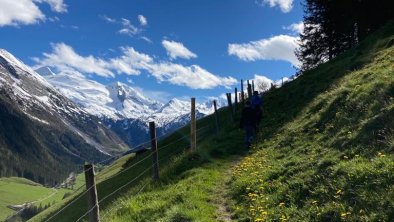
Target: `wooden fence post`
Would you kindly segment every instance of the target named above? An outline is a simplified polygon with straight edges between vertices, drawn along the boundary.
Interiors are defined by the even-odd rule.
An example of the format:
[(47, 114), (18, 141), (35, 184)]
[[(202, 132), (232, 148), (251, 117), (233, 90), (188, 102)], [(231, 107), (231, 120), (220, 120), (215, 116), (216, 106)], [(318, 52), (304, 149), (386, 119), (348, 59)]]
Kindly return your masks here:
[(241, 96), (242, 104), (243, 106), (245, 102), (244, 87), (243, 80), (241, 80)]
[(232, 104), (231, 97), (231, 93), (226, 93), (228, 104), (230, 110), (231, 116), (231, 118), (234, 122), (234, 114)]
[(248, 80), (248, 89), (247, 87), (248, 91), (248, 98), (250, 99), (252, 96), (252, 90), (251, 83), (250, 85)]
[(235, 88), (235, 106), (234, 107), (236, 113), (238, 109), (238, 95), (237, 88)]
[(159, 180), (159, 170), (158, 157), (157, 142), (156, 135), (156, 131), (155, 122), (149, 122), (150, 135), (151, 141), (152, 163), (153, 161), (153, 180)]
[(252, 96), (255, 90), (254, 80), (252, 80)]
[(216, 128), (216, 133), (219, 133), (219, 119), (217, 111), (217, 104), (216, 100), (213, 101), (214, 109), (215, 120)]
[(196, 151), (196, 124), (195, 107), (195, 98), (191, 98), (191, 131), (191, 149), (192, 151)]
[(88, 204), (88, 210), (92, 210), (89, 213), (89, 222), (100, 222), (99, 213), (99, 207), (97, 193), (96, 184), (94, 174), (94, 166), (91, 164), (87, 164), (85, 165), (84, 166), (85, 177), (86, 189), (88, 190), (87, 194)]

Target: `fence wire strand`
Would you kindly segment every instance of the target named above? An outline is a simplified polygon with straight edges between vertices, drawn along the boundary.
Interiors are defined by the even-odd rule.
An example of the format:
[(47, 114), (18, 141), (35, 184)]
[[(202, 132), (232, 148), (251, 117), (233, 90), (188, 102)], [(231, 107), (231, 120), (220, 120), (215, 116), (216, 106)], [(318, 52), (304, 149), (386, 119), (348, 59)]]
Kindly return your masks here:
[(141, 163), (145, 160), (149, 158), (151, 155), (152, 157), (152, 153), (149, 154), (145, 157), (133, 164), (122, 170), (111, 176), (106, 179), (107, 180), (114, 178), (114, 177), (119, 175), (125, 172)]
[(147, 168), (143, 171), (136, 177), (130, 181), (118, 188), (114, 191), (101, 199), (99, 202), (100, 203), (117, 192), (121, 189), (122, 189), (139, 178), (144, 175), (147, 171), (153, 168), (153, 165), (151, 165), (151, 166)]
[[(124, 203), (121, 201), (119, 201), (117, 205), (114, 207), (116, 208), (111, 211), (108, 210), (102, 217), (101, 215), (101, 219), (103, 219), (108, 215), (109, 215), (110, 212), (112, 212), (116, 211), (122, 207), (120, 206)], [(150, 181), (147, 181), (138, 191), (134, 196), (135, 196), (139, 195), (148, 184), (150, 184)]]
[[(123, 156), (127, 153), (137, 149), (138, 148), (143, 146), (143, 145), (151, 143), (153, 140), (157, 140), (161, 138), (165, 138), (171, 136), (177, 131), (181, 129), (186, 127), (186, 125), (171, 131), (171, 132), (149, 140), (139, 144), (128, 150), (118, 155), (115, 155), (111, 157), (94, 164), (100, 164), (114, 159), (116, 160)], [(118, 188), (106, 196), (101, 199), (98, 204), (114, 194), (128, 185), (135, 181), (142, 176), (149, 170), (153, 168), (153, 164), (147, 168), (135, 178)], [(79, 196), (67, 204), (54, 214), (45, 221), (45, 222), (49, 221), (63, 211), (69, 206), (74, 203), (78, 200), (86, 193), (94, 187), (92, 185), (91, 187), (78, 195)], [(113, 178), (125, 172), (141, 163), (145, 160), (149, 158), (154, 153), (150, 153), (150, 154), (133, 164), (104, 180), (108, 180)], [(161, 151), (173, 144), (189, 137), (191, 135), (185, 135), (172, 141), (168, 144), (159, 147), (156, 152)], [(82, 219), (94, 209), (98, 205), (95, 205), (79, 218), (75, 221), (78, 222)], [(196, 133), (203, 132), (208, 129), (209, 125), (196, 129)], [(165, 155), (166, 158), (173, 156), (179, 150), (173, 150), (175, 151)], [(142, 187), (136, 194), (137, 196), (150, 182), (146, 182)], [(81, 189), (84, 185), (80, 186), (74, 193)], [(162, 156), (159, 161), (164, 159)], [(183, 149), (179, 154), (185, 151)], [(107, 213), (102, 217), (104, 217), (109, 213)], [(87, 171), (84, 170), (83, 173)]]
[(79, 196), (63, 207), (53, 215), (49, 218), (46, 220), (44, 221), (46, 222), (50, 221), (50, 220), (64, 210), (69, 206), (78, 200), (86, 193), (91, 189), (95, 186), (94, 185), (90, 187), (80, 194), (79, 195)]
[(149, 170), (152, 169), (153, 165), (152, 165), (146, 169), (136, 177), (130, 181), (126, 183), (109, 194), (99, 200), (100, 201), (96, 204), (86, 212), (79, 218), (74, 222), (76, 222), (80, 221), (82, 219), (89, 213), (98, 205), (99, 207), (99, 204), (109, 197), (113, 195), (128, 185), (135, 181), (142, 176)]

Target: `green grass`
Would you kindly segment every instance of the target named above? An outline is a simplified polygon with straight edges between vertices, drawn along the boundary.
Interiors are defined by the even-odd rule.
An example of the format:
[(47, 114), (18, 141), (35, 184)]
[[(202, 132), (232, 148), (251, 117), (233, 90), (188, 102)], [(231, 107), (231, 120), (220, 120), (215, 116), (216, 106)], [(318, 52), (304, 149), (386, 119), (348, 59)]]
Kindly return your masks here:
[(361, 43), (358, 47), (347, 52), (334, 60), (304, 74), (293, 82), (286, 84), (283, 88), (272, 91), (266, 95), (263, 122), (260, 135), (254, 146), (254, 153), (235, 167), (233, 172), (232, 195), (237, 201), (237, 218), (241, 221), (394, 221), (394, 64), (394, 47), (389, 42), (394, 40), (394, 24), (393, 22)]
[[(0, 179), (0, 221), (1, 221), (17, 212), (7, 207), (7, 206), (12, 205), (17, 205), (29, 202), (29, 203), (33, 202), (37, 206), (42, 206), (51, 205), (62, 201), (65, 194), (74, 192), (74, 190), (68, 189), (54, 189), (42, 186), (42, 185), (29, 180), (24, 178), (12, 177), (5, 177)], [(82, 174), (78, 174), (76, 181), (75, 188), (82, 186), (84, 183), (84, 177)]]
[[(221, 194), (230, 176), (227, 172), (239, 156), (244, 154), (246, 150), (243, 145), (242, 133), (235, 128), (239, 124), (235, 124), (231, 121), (226, 121), (229, 117), (228, 112), (221, 112), (222, 130), (218, 136), (210, 130), (205, 133), (199, 134), (198, 151), (194, 153), (187, 152), (177, 156), (171, 157), (167, 165), (163, 166), (160, 182), (149, 184), (142, 193), (137, 193), (146, 181), (141, 182), (141, 184), (130, 190), (124, 195), (118, 199), (114, 200), (110, 206), (102, 211), (103, 220), (108, 221), (134, 221), (138, 222), (161, 221), (217, 221), (221, 214), (218, 210), (218, 205), (221, 204), (227, 207), (232, 204)], [(202, 126), (212, 123), (212, 119), (209, 118), (200, 122)]]
[[(56, 192), (54, 189), (48, 188), (29, 180), (22, 178), (10, 177), (12, 178), (0, 178), (0, 222), (6, 218), (11, 215), (17, 213), (6, 206), (13, 205), (24, 204), (22, 203), (37, 201), (36, 204), (39, 205), (45, 205), (54, 201), (61, 200), (64, 194), (70, 190), (62, 189)], [(51, 195), (51, 197), (47, 199), (43, 199), (48, 196)]]
[[(198, 132), (198, 151), (194, 153), (189, 152), (189, 140), (181, 138), (190, 134), (187, 126), (159, 143), (159, 156), (161, 180), (152, 183), (150, 170), (134, 183), (133, 179), (151, 165), (150, 157), (127, 171), (128, 167), (144, 159), (149, 153), (124, 157), (98, 174), (98, 195), (100, 200), (118, 189), (116, 193), (100, 203), (102, 221), (219, 221), (226, 214), (217, 210), (223, 206), (233, 211), (231, 218), (237, 221), (394, 221), (394, 215), (394, 114), (394, 45), (394, 24), (393, 22), (361, 43), (358, 47), (347, 52), (332, 61), (304, 74), (295, 80), (266, 94), (263, 121), (251, 154), (235, 165), (236, 160), (245, 153), (242, 142), (242, 132), (237, 129), (238, 124), (231, 121), (228, 110), (220, 110), (221, 132), (215, 135), (212, 116), (202, 119), (197, 124), (198, 128), (208, 126), (210, 130)], [(81, 197), (50, 221), (75, 221), (87, 210), (86, 197)], [(31, 221), (44, 221), (77, 196), (76, 195), (34, 217)]]
[[(192, 197), (187, 201), (190, 205), (180, 203), (168, 212), (162, 209), (159, 204), (150, 211), (158, 217), (173, 217), (170, 215), (182, 215), (193, 218), (205, 215), (211, 221), (215, 221), (214, 211), (215, 207), (207, 205), (203, 210), (199, 208), (204, 206), (209, 195), (205, 193), (198, 194), (199, 188), (203, 187), (212, 194), (217, 188), (219, 178), (224, 180), (229, 177), (224, 172), (231, 164), (234, 158), (244, 152), (242, 141), (242, 132), (236, 129), (238, 124), (234, 124), (230, 119), (230, 113), (226, 110), (220, 110), (220, 120), (221, 130), (219, 134), (214, 133), (213, 115), (198, 121), (197, 126), (199, 130), (197, 134), (198, 152), (194, 153), (190, 152), (189, 130), (188, 126), (163, 139), (158, 143), (160, 171), (161, 177), (159, 182), (150, 183), (140, 195), (153, 195), (161, 198), (161, 203), (167, 206), (175, 204), (167, 196), (174, 192), (173, 186), (187, 184), (195, 189), (187, 188), (183, 197), (190, 195), (201, 198), (192, 202)], [(127, 204), (127, 199), (131, 197), (130, 201), (137, 197), (136, 194), (145, 181), (151, 181), (151, 170), (147, 171), (137, 181), (131, 181), (151, 165), (151, 157), (146, 158), (150, 151), (136, 156), (132, 155), (123, 157), (101, 171), (97, 176), (98, 185), (97, 185), (99, 201), (115, 190), (120, 190), (100, 203), (101, 215), (108, 214), (108, 218), (117, 221), (124, 217), (131, 218), (123, 214), (118, 216), (111, 214), (113, 208), (118, 206), (120, 202)], [(52, 221), (75, 221), (88, 210), (86, 196), (82, 197), (50, 220)], [(29, 221), (43, 221), (49, 218), (79, 195), (76, 194), (33, 218)], [(135, 221), (144, 221), (143, 210), (138, 216), (133, 212)], [(127, 168), (140, 161), (140, 163), (129, 169)], [(138, 205), (142, 203), (129, 203)], [(129, 184), (123, 188), (123, 184)], [(145, 221), (150, 221), (147, 217)]]
[[(217, 161), (205, 164), (201, 167), (196, 167), (181, 173), (169, 183), (151, 184), (144, 192), (139, 195), (135, 195), (137, 190), (130, 191), (122, 198), (116, 201), (113, 206), (103, 211), (103, 221), (161, 221), (216, 221), (216, 207), (213, 203), (217, 197), (215, 188), (218, 186), (218, 181), (225, 179), (225, 176), (221, 170), (225, 167), (229, 167), (230, 161)], [(175, 160), (175, 162), (182, 162), (181, 157)]]

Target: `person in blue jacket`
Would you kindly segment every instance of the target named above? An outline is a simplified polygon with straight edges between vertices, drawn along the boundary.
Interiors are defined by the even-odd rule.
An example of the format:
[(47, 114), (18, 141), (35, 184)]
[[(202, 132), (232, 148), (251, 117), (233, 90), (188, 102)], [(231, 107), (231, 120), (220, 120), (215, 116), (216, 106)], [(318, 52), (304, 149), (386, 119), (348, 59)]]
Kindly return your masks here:
[(249, 148), (255, 134), (256, 125), (255, 127), (256, 121), (256, 119), (255, 110), (252, 108), (251, 103), (249, 100), (245, 102), (245, 106), (242, 111), (240, 123), (240, 128), (245, 130), (245, 145)]
[(254, 91), (253, 95), (251, 99), (251, 103), (253, 110), (254, 108), (255, 116), (255, 122), (256, 120), (255, 128), (256, 133), (258, 129), (258, 127), (259, 123), (260, 124), (262, 117), (262, 107), (261, 107), (263, 102), (262, 98), (259, 96), (258, 91)]

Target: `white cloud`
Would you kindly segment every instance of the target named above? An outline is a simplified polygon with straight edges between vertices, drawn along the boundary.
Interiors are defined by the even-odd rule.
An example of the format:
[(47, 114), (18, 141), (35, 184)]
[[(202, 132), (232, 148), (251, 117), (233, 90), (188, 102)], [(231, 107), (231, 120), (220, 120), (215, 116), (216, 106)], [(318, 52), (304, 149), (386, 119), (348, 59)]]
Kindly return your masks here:
[(139, 21), (141, 26), (146, 26), (148, 23), (146, 17), (145, 17), (142, 15), (138, 15), (138, 19)]
[(129, 78), (126, 78), (126, 80), (129, 84), (133, 84), (134, 82), (131, 78), (127, 77)]
[[(63, 3), (63, 0), (0, 0), (0, 27), (3, 26), (10, 25), (14, 26), (21, 25), (26, 25), (35, 24), (41, 21), (45, 21), (46, 17), (40, 9), (36, 3), (46, 3), (50, 5), (52, 10), (59, 13), (67, 12), (67, 5)], [(52, 18), (49, 18), (50, 21), (56, 21)]]
[(51, 22), (55, 22), (60, 21), (59, 17), (55, 16), (54, 17), (50, 17), (47, 19)]
[(302, 33), (304, 29), (305, 26), (304, 25), (303, 21), (298, 22), (300, 23), (294, 23), (289, 26), (285, 27), (284, 28), (284, 29), (293, 31), (294, 32), (298, 34), (298, 33)]
[(34, 24), (44, 20), (45, 16), (38, 7), (32, 0), (0, 0), (0, 26), (10, 25), (14, 25), (23, 24), (23, 25)]
[(141, 38), (141, 39), (149, 43), (153, 43), (152, 40), (145, 36), (143, 36), (139, 38)]
[(280, 60), (287, 61), (297, 67), (300, 63), (295, 54), (295, 50), (298, 46), (298, 37), (291, 36), (285, 35), (279, 35), (266, 39), (262, 39), (257, 41), (253, 41), (248, 43), (238, 44), (229, 44), (228, 49), (229, 55), (234, 55), (241, 59), (245, 61), (268, 60)]
[(264, 91), (268, 90), (274, 82), (274, 81), (265, 76), (260, 75), (256, 74), (255, 73), (254, 78), (255, 90), (257, 90), (261, 92)]
[(110, 67), (115, 70), (119, 74), (124, 73), (130, 75), (136, 75), (140, 74), (140, 70), (147, 69), (152, 62), (153, 64), (153, 59), (148, 55), (141, 53), (138, 52), (131, 47), (121, 47), (122, 53), (123, 54), (119, 57), (115, 57), (117, 58), (110, 59)]
[(44, 58), (37, 58), (33, 59), (38, 63), (34, 67), (47, 66), (55, 67), (60, 70), (69, 69), (73, 69), (83, 73), (94, 74), (105, 77), (113, 77), (115, 76), (114, 72), (118, 73), (122, 73), (130, 75), (140, 75), (140, 69), (146, 68), (148, 63), (152, 63), (152, 58), (145, 54), (140, 53), (129, 47), (121, 47), (122, 54), (121, 56), (105, 60), (101, 58), (97, 58), (91, 55), (87, 56), (82, 56), (75, 52), (73, 48), (63, 43), (52, 44), (53, 53), (43, 53)]
[(257, 3), (261, 5), (267, 5), (267, 3), (270, 7), (274, 7), (279, 6), (282, 11), (282, 12), (286, 13), (291, 11), (293, 7), (293, 0), (256, 0)]
[(123, 18), (121, 20), (122, 27), (119, 31), (119, 33), (124, 34), (131, 36), (133, 36), (141, 32), (141, 30), (133, 25), (130, 20)]
[(39, 3), (43, 3), (44, 2), (49, 4), (51, 8), (51, 10), (59, 13), (63, 13), (67, 12), (67, 5), (62, 1), (64, 0), (33, 0)]
[(145, 97), (151, 98), (158, 101), (165, 103), (169, 101), (169, 100), (173, 98), (173, 95), (167, 92), (163, 91), (156, 91), (144, 89), (140, 87), (136, 86), (133, 86), (134, 89), (141, 94), (147, 96)]
[(163, 40), (162, 43), (163, 47), (166, 49), (168, 57), (169, 55), (171, 59), (176, 59), (177, 57), (187, 59), (195, 58), (198, 56), (192, 52), (188, 49), (181, 43), (173, 41)]
[(91, 55), (84, 57), (76, 53), (73, 48), (63, 43), (59, 43), (55, 44), (52, 44), (53, 52), (51, 53), (43, 53), (44, 57), (43, 59), (37, 59), (36, 57), (37, 66), (47, 66), (56, 67), (61, 70), (64, 69), (69, 69), (71, 68), (79, 71), (85, 73), (95, 74), (106, 77), (110, 76), (114, 76), (113, 72), (108, 68), (108, 62), (98, 58), (96, 58)]
[[(101, 18), (108, 23), (111, 23), (121, 27), (118, 31), (119, 34), (127, 35), (127, 36), (140, 38), (148, 43), (152, 43), (152, 41), (146, 36), (142, 35), (142, 34), (145, 30), (144, 28), (135, 26), (129, 19), (123, 18), (119, 19), (109, 17), (105, 15), (100, 15), (100, 19)], [(147, 21), (145, 17), (139, 14), (138, 19), (139, 21), (141, 26), (145, 26), (147, 25)]]
[(186, 86), (193, 89), (210, 89), (219, 86), (223, 86), (228, 88), (232, 85), (236, 84), (237, 80), (232, 77), (221, 77), (213, 74), (204, 69), (197, 65), (185, 66), (178, 64), (164, 62), (164, 63), (153, 64), (149, 67), (149, 71), (159, 82), (164, 81), (169, 82), (176, 85), (181, 85)]
[(280, 87), (286, 83), (291, 81), (291, 79), (287, 77), (282, 77), (284, 78), (275, 81), (275, 85), (278, 87)]
[(110, 23), (116, 23), (117, 22), (116, 19), (108, 17), (109, 16), (103, 15), (104, 16), (99, 16), (107, 22)]
[(82, 56), (75, 52), (73, 48), (63, 43), (52, 44), (53, 51), (50, 53), (43, 53), (43, 58), (33, 58), (37, 64), (33, 68), (38, 68), (44, 66), (54, 67), (60, 70), (75, 70), (87, 74), (94, 74), (105, 77), (114, 77), (116, 72), (118, 74), (138, 75), (144, 70), (154, 77), (160, 82), (168, 82), (172, 84), (184, 86), (194, 89), (210, 89), (219, 86), (229, 87), (238, 81), (232, 77), (223, 77), (213, 74), (197, 65), (186, 66), (174, 63), (155, 61), (151, 56), (137, 51), (131, 47), (121, 47), (121, 55), (117, 57), (106, 59), (98, 58), (91, 55), (87, 56)]

